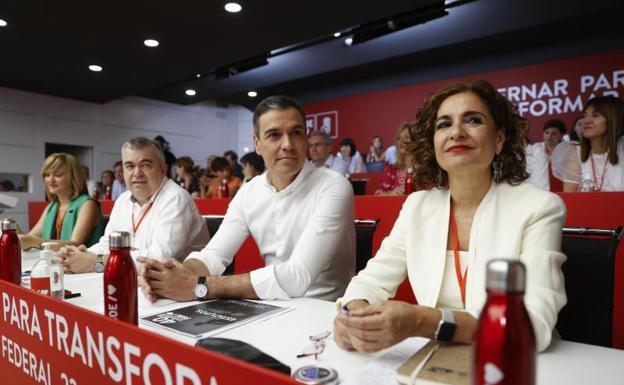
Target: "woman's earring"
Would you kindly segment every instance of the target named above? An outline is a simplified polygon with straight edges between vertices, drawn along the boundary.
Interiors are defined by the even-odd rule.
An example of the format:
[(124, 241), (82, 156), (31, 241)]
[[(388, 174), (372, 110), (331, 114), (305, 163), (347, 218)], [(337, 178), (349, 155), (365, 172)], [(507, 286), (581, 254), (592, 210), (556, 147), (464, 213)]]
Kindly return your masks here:
[(500, 155), (496, 155), (493, 162), (492, 161), (493, 175), (493, 179), (494, 179), (496, 183), (500, 183), (502, 177), (502, 173), (503, 163), (500, 159)]

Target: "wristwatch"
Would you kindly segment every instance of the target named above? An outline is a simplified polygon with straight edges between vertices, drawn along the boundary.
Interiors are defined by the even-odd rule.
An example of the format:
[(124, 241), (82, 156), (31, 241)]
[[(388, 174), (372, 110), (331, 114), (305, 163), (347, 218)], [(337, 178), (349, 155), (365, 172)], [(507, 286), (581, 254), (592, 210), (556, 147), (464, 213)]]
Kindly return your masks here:
[(436, 331), (434, 335), (434, 339), (441, 341), (445, 341), (449, 342), (452, 341), (457, 327), (454, 317), (452, 312), (446, 309), (438, 309), (441, 311), (442, 317), (439, 323)]
[(104, 270), (104, 266), (103, 259), (104, 255), (102, 254), (97, 254), (96, 257), (96, 261), (94, 267), (94, 272), (98, 273), (102, 273)]
[(197, 281), (194, 292), (197, 300), (202, 300), (202, 301), (207, 299), (206, 297), (208, 293), (208, 288), (206, 284), (206, 277), (204, 276), (200, 276)]

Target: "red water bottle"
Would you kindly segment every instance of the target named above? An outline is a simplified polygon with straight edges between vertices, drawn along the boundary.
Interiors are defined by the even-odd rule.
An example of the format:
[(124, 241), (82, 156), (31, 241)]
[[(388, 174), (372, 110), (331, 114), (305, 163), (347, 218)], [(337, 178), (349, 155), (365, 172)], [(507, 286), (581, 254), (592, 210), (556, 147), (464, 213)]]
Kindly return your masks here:
[(536, 345), (534, 331), (527, 311), (524, 305), (524, 297), (526, 277), (525, 265), (521, 262), (501, 259), (497, 259), (488, 262), (486, 280), (487, 300), (481, 313), (475, 338), (473, 378), (473, 385), (535, 385), (536, 371)]
[(137, 273), (133, 260), (130, 254), (130, 235), (128, 232), (116, 231), (110, 234), (109, 238), (110, 252), (104, 271), (103, 281), (104, 297), (104, 312), (106, 316), (137, 325), (138, 321)]
[(11, 218), (5, 218), (1, 223), (2, 234), (0, 237), (0, 279), (19, 285), (21, 284), (21, 247), (19, 239), (16, 233), (17, 225), (15, 221)]
[(221, 198), (228, 198), (229, 196), (229, 189), (226, 178), (223, 178), (219, 188), (219, 194)]
[(414, 182), (414, 175), (413, 168), (408, 168), (406, 172), (406, 175), (404, 183), (404, 191), (406, 195), (408, 195), (415, 191)]
[(107, 200), (112, 200), (112, 190), (111, 186), (107, 186), (105, 190), (105, 194), (104, 199)]

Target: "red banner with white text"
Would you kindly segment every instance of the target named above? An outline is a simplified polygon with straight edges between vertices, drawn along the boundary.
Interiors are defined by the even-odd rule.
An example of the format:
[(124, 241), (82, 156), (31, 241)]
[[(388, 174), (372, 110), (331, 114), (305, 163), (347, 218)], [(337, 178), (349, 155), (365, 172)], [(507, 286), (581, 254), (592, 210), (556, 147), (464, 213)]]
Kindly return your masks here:
[(381, 136), (386, 146), (392, 145), (396, 131), (402, 122), (412, 120), (419, 106), (434, 91), (452, 82), (469, 82), (481, 79), (488, 80), (504, 95), (518, 107), (519, 112), (531, 122), (530, 140), (535, 141), (542, 141), (543, 125), (548, 119), (556, 118), (564, 120), (569, 130), (575, 119), (582, 114), (583, 105), (591, 97), (601, 95), (624, 96), (624, 50), (620, 49), (603, 53), (483, 73), (386, 90), (367, 93), (309, 104), (304, 107), (308, 116), (319, 116), (331, 112), (335, 119), (335, 126), (340, 128), (339, 132), (330, 127), (331, 132), (337, 132), (339, 140), (346, 137), (353, 138), (360, 152), (366, 153), (373, 136)]
[(2, 384), (88, 385), (92, 384), (109, 385), (117, 384), (134, 385), (181, 385), (298, 384), (287, 376), (221, 355), (187, 345), (122, 322), (114, 320), (64, 302), (37, 294), (28, 290), (0, 280), (0, 301), (1, 305), (0, 328), (0, 379)]

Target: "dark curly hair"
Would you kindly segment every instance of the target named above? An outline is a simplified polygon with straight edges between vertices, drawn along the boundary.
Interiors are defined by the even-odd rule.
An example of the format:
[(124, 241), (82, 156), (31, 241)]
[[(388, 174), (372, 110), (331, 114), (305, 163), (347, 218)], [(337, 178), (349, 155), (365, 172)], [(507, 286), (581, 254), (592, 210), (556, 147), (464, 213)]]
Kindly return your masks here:
[(415, 162), (419, 165), (418, 172), (419, 184), (426, 186), (448, 187), (448, 175), (439, 165), (436, 159), (434, 145), (435, 122), (438, 110), (443, 101), (453, 95), (466, 92), (470, 92), (478, 96), (487, 107), (494, 120), (496, 128), (505, 132), (505, 140), (501, 153), (499, 154), (500, 160), (503, 164), (501, 180), (516, 185), (527, 179), (525, 149), (526, 141), (524, 134), (526, 122), (516, 111), (516, 107), (497, 91), (492, 84), (484, 80), (479, 80), (471, 84), (457, 83), (451, 84), (433, 93), (418, 110), (411, 128), (412, 137), (414, 141), (414, 152)]

